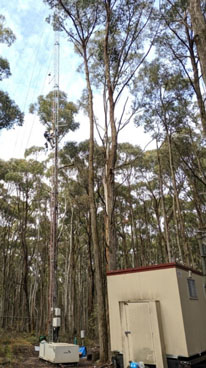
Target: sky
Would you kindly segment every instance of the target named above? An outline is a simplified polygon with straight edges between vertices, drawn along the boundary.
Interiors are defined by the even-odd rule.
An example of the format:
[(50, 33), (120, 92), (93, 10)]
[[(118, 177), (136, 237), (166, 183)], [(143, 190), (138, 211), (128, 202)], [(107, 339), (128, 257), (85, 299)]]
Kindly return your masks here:
[[(16, 41), (9, 47), (4, 44), (0, 44), (0, 55), (9, 61), (12, 75), (0, 83), (0, 89), (8, 92), (10, 97), (20, 108), (24, 112), (25, 116), (23, 127), (17, 127), (10, 130), (0, 130), (0, 159), (7, 160), (11, 158), (23, 158), (25, 150), (34, 145), (39, 146), (43, 146), (45, 142), (43, 134), (45, 129), (40, 123), (38, 117), (29, 113), (29, 108), (30, 104), (36, 102), (38, 95), (45, 95), (53, 89), (54, 69), (54, 45), (55, 41), (53, 29), (45, 20), (49, 14), (49, 10), (42, 0), (1, 0), (1, 8), (0, 13), (6, 17), (6, 26), (11, 28), (16, 37)], [(81, 96), (82, 91), (85, 86), (85, 82), (83, 76), (77, 71), (80, 61), (74, 52), (73, 47), (67, 40), (65, 36), (61, 33), (60, 38), (60, 55), (59, 74), (60, 80), (59, 85), (60, 89), (66, 92), (69, 100), (75, 103)], [(139, 145), (143, 148), (148, 144), (151, 138), (143, 133), (143, 129), (134, 127), (134, 123), (130, 123), (119, 135), (119, 142), (129, 142), (135, 145)], [(89, 138), (89, 127), (87, 118), (81, 111), (76, 119), (80, 124), (80, 128), (75, 132), (71, 133), (67, 136), (67, 140), (78, 141), (84, 140)], [(102, 111), (100, 97), (97, 95), (95, 107), (97, 115), (101, 121)]]

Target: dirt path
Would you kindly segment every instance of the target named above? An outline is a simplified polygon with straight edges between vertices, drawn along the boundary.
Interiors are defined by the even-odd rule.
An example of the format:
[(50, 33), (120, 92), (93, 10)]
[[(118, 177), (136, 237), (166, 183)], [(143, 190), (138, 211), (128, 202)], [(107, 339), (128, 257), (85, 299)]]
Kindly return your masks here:
[(26, 356), (25, 359), (22, 357), (20, 362), (11, 362), (10, 363), (8, 359), (2, 359), (0, 362), (0, 367), (5, 368), (74, 368), (72, 367), (79, 368), (94, 368), (94, 364), (93, 366), (92, 363), (82, 359), (79, 363), (78, 366), (74, 366), (71, 364), (55, 364), (47, 362), (41, 359), (40, 360), (37, 353), (36, 356), (31, 356), (33, 357)]
[[(9, 332), (7, 335), (2, 331), (0, 331), (0, 368), (69, 368), (77, 368), (77, 366), (73, 364), (58, 364), (50, 363), (39, 358), (39, 352), (35, 350), (38, 345), (36, 336), (32, 337), (25, 334), (13, 335)], [(100, 356), (95, 354), (96, 350), (93, 348), (91, 348), (90, 354), (87, 355), (87, 359), (85, 358), (81, 358), (78, 364), (78, 368), (99, 368), (97, 361)]]

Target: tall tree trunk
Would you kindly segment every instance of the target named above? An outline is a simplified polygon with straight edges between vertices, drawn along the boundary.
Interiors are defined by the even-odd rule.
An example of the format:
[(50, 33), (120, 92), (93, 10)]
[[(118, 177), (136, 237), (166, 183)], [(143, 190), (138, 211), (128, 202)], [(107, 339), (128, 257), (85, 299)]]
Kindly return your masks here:
[(64, 308), (65, 324), (65, 328), (66, 330), (69, 326), (69, 315), (68, 317), (69, 310), (68, 306), (69, 298), (69, 291), (68, 289), (70, 284), (69, 283), (69, 278), (71, 266), (71, 259), (73, 248), (73, 217), (74, 211), (72, 205), (71, 206), (71, 212), (70, 227), (69, 246), (68, 245), (66, 249), (65, 264), (65, 271), (64, 290)]
[[(200, 111), (200, 115), (203, 132), (206, 137), (206, 111), (204, 101), (201, 90), (200, 85), (200, 79), (198, 67), (198, 61), (195, 55), (194, 48), (194, 38), (195, 37), (191, 38), (189, 27), (185, 21), (185, 31), (187, 36), (189, 47), (190, 58), (193, 71), (193, 82), (192, 84), (194, 88), (196, 94), (198, 106)], [(205, 46), (206, 48), (206, 44), (205, 42)]]
[(125, 225), (122, 220), (121, 222), (121, 231), (120, 235), (122, 239), (122, 250), (123, 254), (121, 258), (121, 268), (125, 269), (126, 268), (130, 267), (129, 260), (129, 256), (128, 258), (129, 252), (127, 244), (127, 235), (124, 228)]
[(93, 95), (90, 80), (88, 62), (86, 46), (83, 48), (84, 56), (84, 63), (87, 86), (88, 93), (89, 97), (89, 111), (90, 129), (89, 152), (89, 199), (91, 218), (91, 226), (92, 238), (94, 249), (95, 272), (96, 288), (97, 293), (98, 313), (98, 329), (99, 333), (100, 355), (100, 359), (103, 363), (108, 360), (108, 346), (107, 342), (108, 340), (106, 304), (106, 281), (104, 281), (105, 276), (103, 273), (104, 268), (101, 261), (101, 254), (100, 243), (98, 238), (97, 219), (97, 215), (95, 198), (94, 187), (94, 122), (93, 99)]
[(29, 333), (31, 330), (30, 309), (29, 296), (29, 286), (28, 284), (29, 270), (28, 252), (28, 248), (26, 238), (27, 227), (28, 219), (28, 201), (29, 197), (28, 194), (28, 190), (26, 190), (26, 196), (25, 201), (23, 205), (25, 207), (24, 210), (24, 217), (21, 230), (21, 239), (23, 254), (23, 265), (24, 269), (23, 274), (23, 287), (25, 295), (26, 312), (28, 321), (28, 325)]
[(189, 5), (189, 10), (191, 18), (192, 26), (194, 33), (194, 38), (196, 45), (199, 58), (202, 75), (205, 86), (206, 88), (206, 24), (205, 15), (201, 7), (201, 1), (199, 0), (190, 0)]
[(136, 267), (140, 266), (141, 262), (138, 256), (139, 254), (137, 235), (135, 219), (134, 214), (134, 212), (132, 200), (132, 193), (130, 181), (128, 181), (129, 195), (128, 199), (129, 205), (129, 209), (131, 221), (131, 240), (133, 252), (134, 259), (133, 266)]
[(199, 195), (198, 189), (197, 187), (195, 178), (192, 178), (192, 180), (190, 180), (191, 185), (193, 189), (194, 205), (195, 208), (197, 213), (198, 220), (200, 227), (203, 227), (205, 222), (204, 219), (204, 213), (202, 212), (201, 205), (201, 197)]
[[(174, 194), (174, 213), (177, 229), (176, 228), (177, 232), (180, 226), (180, 238), (178, 246), (181, 259), (183, 256), (182, 249), (184, 253), (184, 258), (186, 262), (189, 266), (190, 260), (188, 247), (188, 243), (186, 237), (185, 230), (184, 221), (182, 217), (180, 202), (176, 183), (175, 171), (174, 167), (172, 151), (171, 138), (171, 136), (168, 132), (167, 137), (168, 146), (169, 154), (169, 158), (170, 168), (173, 186)], [(183, 244), (179, 243), (183, 241)], [(176, 216), (177, 213), (177, 218)]]
[(88, 241), (88, 250), (89, 262), (88, 269), (89, 277), (90, 281), (88, 287), (88, 316), (90, 316), (94, 313), (94, 309), (95, 289), (95, 277), (93, 262), (92, 242), (91, 227), (91, 214), (89, 214), (89, 219), (87, 227)]
[(159, 177), (159, 185), (161, 201), (163, 217), (164, 219), (164, 230), (166, 242), (166, 246), (165, 259), (170, 262), (172, 261), (172, 257), (171, 250), (169, 232), (169, 228), (168, 221), (166, 213), (165, 202), (163, 186), (162, 171), (162, 167), (160, 158), (159, 149), (157, 141), (156, 142), (157, 158), (158, 162), (158, 166), (159, 172), (158, 171)]
[[(167, 257), (165, 257), (165, 247), (166, 243), (165, 238), (162, 232), (161, 225), (161, 216), (159, 208), (159, 204), (157, 198), (154, 196), (153, 195), (154, 211), (156, 217), (158, 230), (158, 234), (157, 239), (158, 243), (157, 248), (159, 249), (157, 258), (156, 262), (159, 263), (163, 263), (167, 261)], [(164, 240), (164, 244), (163, 246), (163, 242)], [(161, 260), (160, 258), (161, 256)]]
[(150, 226), (151, 226), (150, 223), (148, 211), (148, 207), (146, 202), (147, 201), (143, 199), (143, 207), (144, 215), (145, 233), (145, 249), (146, 265), (148, 265), (152, 264), (152, 246)]
[(117, 133), (114, 114), (115, 110), (115, 106), (113, 92), (113, 88), (110, 75), (109, 43), (109, 39), (111, 16), (111, 0), (105, 1), (106, 17), (106, 25), (104, 43), (104, 61), (105, 73), (106, 87), (108, 95), (109, 103), (109, 121), (111, 129), (111, 138), (109, 137), (107, 128), (105, 133), (106, 157), (105, 167), (103, 180), (105, 201), (106, 212), (105, 221), (106, 219), (105, 227), (105, 231), (106, 245), (108, 250), (107, 255), (108, 270), (116, 270), (116, 234), (114, 216), (115, 194), (115, 176), (114, 172), (115, 168), (117, 153)]

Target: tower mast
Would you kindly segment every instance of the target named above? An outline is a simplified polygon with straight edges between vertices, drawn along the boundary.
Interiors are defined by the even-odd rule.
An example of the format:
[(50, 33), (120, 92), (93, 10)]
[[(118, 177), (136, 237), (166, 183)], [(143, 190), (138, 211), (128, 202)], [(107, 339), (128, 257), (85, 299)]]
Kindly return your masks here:
[(57, 263), (58, 253), (58, 191), (58, 147), (59, 125), (59, 56), (60, 52), (59, 33), (56, 29), (55, 31), (54, 52), (54, 76), (53, 78), (54, 82), (53, 91), (53, 104), (52, 108), (53, 112), (52, 127), (51, 135), (52, 135), (54, 143), (54, 157), (52, 179), (51, 207), (51, 218), (50, 241), (50, 245), (49, 284), (49, 301), (48, 305), (49, 311), (49, 317), (48, 321), (49, 327), (49, 337), (50, 341), (54, 341), (57, 338), (54, 336), (53, 319), (53, 312), (56, 307), (57, 309), (58, 293), (58, 284), (57, 275), (58, 267)]
[[(54, 74), (53, 101), (52, 110), (53, 114), (52, 125), (52, 130), (49, 135), (53, 149), (53, 155), (54, 159), (53, 164), (51, 199), (51, 222), (50, 233), (49, 270), (49, 287), (48, 310), (48, 332), (49, 342), (43, 340), (40, 346), (40, 350), (39, 357), (53, 363), (79, 363), (79, 350), (78, 345), (58, 342), (58, 336), (60, 325), (60, 318), (61, 310), (57, 307), (58, 299), (58, 220), (58, 152), (60, 119), (59, 114), (60, 110), (59, 71), (60, 50), (59, 33), (54, 24), (55, 37), (54, 46)], [(58, 17), (57, 12), (54, 16), (54, 19)]]

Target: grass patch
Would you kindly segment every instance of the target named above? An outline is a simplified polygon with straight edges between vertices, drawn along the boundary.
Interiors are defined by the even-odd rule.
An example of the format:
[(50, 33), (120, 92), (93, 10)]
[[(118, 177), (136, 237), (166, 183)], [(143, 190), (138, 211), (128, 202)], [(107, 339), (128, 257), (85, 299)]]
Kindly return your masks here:
[(0, 357), (1, 359), (5, 359), (11, 362), (21, 361), (23, 358), (28, 357), (33, 355), (34, 350), (34, 346), (38, 341), (38, 337), (34, 334), (22, 333), (18, 333), (10, 331), (6, 331), (0, 330)]

